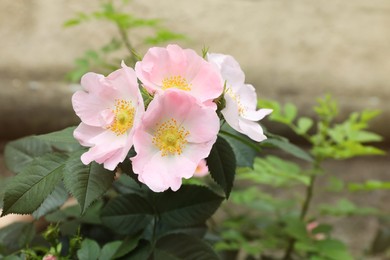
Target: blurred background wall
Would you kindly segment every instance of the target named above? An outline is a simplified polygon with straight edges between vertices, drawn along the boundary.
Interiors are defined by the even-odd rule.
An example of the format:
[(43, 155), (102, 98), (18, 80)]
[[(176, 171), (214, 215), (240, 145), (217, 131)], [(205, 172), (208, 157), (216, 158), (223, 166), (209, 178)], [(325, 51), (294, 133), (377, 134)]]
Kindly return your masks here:
[[(390, 61), (390, 1), (386, 0), (325, 0), (200, 0), (196, 1), (158, 0), (133, 0), (125, 9), (140, 17), (163, 19), (163, 24), (172, 30), (187, 35), (189, 39), (178, 43), (184, 47), (195, 48), (199, 53), (204, 45), (210, 47), (210, 51), (231, 54), (240, 62), (249, 82), (257, 88), (259, 97), (275, 99), (282, 102), (289, 101), (298, 105), (303, 114), (310, 114), (308, 110), (317, 98), (329, 93), (339, 100), (344, 115), (353, 111), (367, 108), (384, 110), (382, 114), (374, 123), (374, 130), (390, 139), (390, 133)], [(53, 0), (0, 0), (0, 139), (11, 139), (33, 133), (42, 133), (79, 123), (71, 110), (70, 96), (77, 87), (65, 81), (64, 76), (73, 66), (74, 59), (80, 56), (88, 49), (99, 47), (118, 32), (113, 25), (95, 20), (76, 27), (64, 28), (63, 23), (79, 12), (90, 12), (98, 9), (101, 1)], [(132, 37), (140, 53), (144, 53), (146, 49), (137, 43), (137, 32)]]

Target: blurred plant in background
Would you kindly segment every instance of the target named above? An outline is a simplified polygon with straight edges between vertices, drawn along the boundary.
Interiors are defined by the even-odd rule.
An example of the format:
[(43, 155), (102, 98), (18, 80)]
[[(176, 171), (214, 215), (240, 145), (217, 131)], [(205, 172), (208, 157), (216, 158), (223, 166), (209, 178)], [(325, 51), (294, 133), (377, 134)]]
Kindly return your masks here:
[[(348, 246), (336, 238), (332, 236), (332, 226), (321, 222), (321, 217), (329, 215), (341, 217), (346, 217), (354, 215), (373, 215), (384, 219), (388, 213), (371, 207), (362, 207), (345, 198), (340, 192), (340, 198), (335, 204), (313, 204), (312, 199), (316, 191), (315, 182), (320, 175), (323, 179), (327, 177), (322, 165), (325, 160), (344, 160), (358, 156), (383, 155), (383, 151), (370, 144), (383, 140), (380, 136), (367, 130), (370, 121), (379, 115), (379, 111), (372, 111), (354, 112), (345, 121), (338, 123), (335, 120), (339, 113), (337, 102), (329, 96), (317, 100), (318, 104), (313, 108), (317, 118), (317, 122), (307, 117), (299, 117), (297, 109), (293, 104), (288, 103), (283, 106), (276, 101), (264, 100), (259, 100), (259, 105), (274, 109), (268, 120), (286, 125), (310, 144), (309, 158), (302, 153), (294, 153), (295, 157), (305, 160), (303, 164), (273, 155), (268, 155), (255, 158), (253, 168), (238, 168), (236, 175), (235, 188), (232, 192), (231, 199), (223, 208), (226, 214), (226, 219), (221, 225), (217, 225), (216, 229), (222, 239), (215, 245), (218, 250), (225, 251), (234, 250), (249, 259), (325, 259), (329, 260), (354, 259), (348, 251)], [(365, 190), (388, 189), (390, 183), (377, 180), (368, 180), (363, 183), (351, 183), (347, 184), (340, 178), (332, 176), (327, 178), (328, 190), (333, 192)], [(270, 139), (263, 142), (261, 146), (274, 146), (277, 139)]]
[[(120, 174), (109, 188), (113, 174), (108, 177), (105, 195), (96, 190), (90, 193), (80, 189), (74, 193), (85, 199), (81, 206), (72, 203), (66, 207), (62, 206), (68, 198), (68, 193), (63, 184), (59, 184), (39, 208), (33, 212), (34, 222), (16, 223), (0, 229), (0, 257), (10, 260), (21, 259), (40, 259), (44, 256), (56, 256), (61, 259), (146, 259), (151, 247), (149, 240), (158, 241), (153, 246), (164, 259), (183, 259), (202, 250), (214, 257), (210, 245), (225, 259), (283, 259), (344, 260), (353, 259), (347, 245), (332, 235), (332, 227), (321, 218), (329, 215), (341, 217), (356, 215), (375, 215), (385, 223), (389, 221), (387, 213), (371, 207), (362, 207), (343, 197), (343, 192), (370, 191), (390, 188), (390, 183), (374, 179), (359, 183), (346, 183), (340, 178), (328, 175), (322, 165), (327, 160), (343, 160), (359, 156), (382, 155), (383, 151), (371, 144), (383, 140), (380, 136), (368, 130), (370, 121), (379, 115), (378, 111), (355, 112), (342, 122), (336, 122), (339, 110), (335, 100), (328, 96), (319, 100), (314, 109), (316, 120), (306, 117), (300, 117), (296, 107), (290, 103), (282, 105), (275, 101), (259, 100), (259, 106), (274, 109), (268, 120), (290, 127), (296, 135), (306, 140), (310, 147), (308, 152), (291, 143), (287, 138), (267, 132), (268, 139), (259, 145), (224, 124), (219, 134), (226, 142), (220, 141), (214, 156), (226, 161), (219, 170), (234, 173), (218, 177), (220, 188), (208, 177), (186, 180), (185, 185), (201, 185), (209, 187), (195, 187), (196, 199), (189, 204), (173, 200), (180, 208), (169, 208), (167, 204), (153, 210), (153, 214), (147, 211), (145, 200), (157, 200), (174, 195), (153, 196), (137, 183), (128, 164), (120, 164)], [(76, 68), (67, 75), (69, 81), (78, 82), (81, 76), (90, 71), (106, 74), (117, 68), (122, 59), (131, 67), (140, 59), (135, 42), (143, 46), (160, 44), (169, 41), (187, 39), (184, 35), (173, 32), (161, 25), (161, 19), (144, 19), (122, 11), (129, 1), (102, 1), (99, 11), (91, 13), (78, 13), (76, 17), (65, 22), (65, 27), (77, 26), (83, 23), (96, 20), (106, 21), (116, 27), (118, 33), (98, 50), (87, 50), (84, 55), (75, 61)], [(16, 173), (35, 160), (54, 156), (47, 153), (73, 153), (81, 148), (72, 137), (73, 127), (53, 134), (25, 138), (9, 143), (6, 148), (6, 161), (9, 168)], [(313, 204), (312, 198), (316, 193), (316, 182), (319, 177), (327, 180), (328, 190), (339, 194), (340, 199), (334, 204)], [(370, 252), (390, 255), (388, 230), (384, 229), (378, 233)], [(129, 224), (125, 229), (117, 222), (124, 217), (112, 214), (123, 204), (118, 200), (106, 207), (108, 201), (116, 197), (124, 198), (133, 205), (124, 216)], [(220, 217), (208, 221), (209, 231), (204, 223), (223, 200), (209, 190), (217, 190), (230, 196), (219, 209)], [(81, 153), (77, 152), (66, 164), (76, 166), (75, 174), (85, 175), (86, 171), (78, 160)], [(139, 29), (151, 31), (152, 35), (133, 41), (132, 33)], [(237, 169), (228, 169), (231, 158), (223, 152), (230, 149), (234, 152)], [(181, 225), (171, 220), (179, 216), (192, 222)], [(130, 225), (146, 217), (143, 227), (135, 227)], [(191, 190), (188, 186), (177, 193), (186, 195)], [(170, 257), (166, 252), (175, 252), (177, 258)], [(0, 189), (0, 198), (4, 196), (4, 189)], [(3, 181), (0, 186), (7, 187)]]
[[(90, 71), (94, 71), (105, 75), (116, 69), (118, 64), (123, 60), (128, 66), (133, 67), (136, 62), (140, 59), (134, 44), (135, 41), (143, 46), (157, 45), (175, 40), (183, 40), (187, 38), (182, 34), (174, 32), (164, 27), (161, 19), (150, 19), (140, 18), (133, 14), (123, 11), (128, 4), (132, 1), (128, 0), (108, 0), (101, 2), (100, 9), (92, 13), (85, 13), (81, 12), (77, 13), (76, 17), (69, 20), (64, 23), (64, 27), (69, 27), (78, 26), (86, 22), (94, 21), (98, 20), (107, 22), (115, 26), (117, 30), (117, 34), (97, 50), (87, 49), (83, 56), (75, 60), (75, 68), (67, 74), (67, 79), (72, 82), (79, 82), (82, 75)], [(142, 39), (133, 40), (132, 33), (140, 29), (150, 33)], [(120, 51), (127, 51), (124, 56)], [(118, 52), (121, 53), (118, 57)]]

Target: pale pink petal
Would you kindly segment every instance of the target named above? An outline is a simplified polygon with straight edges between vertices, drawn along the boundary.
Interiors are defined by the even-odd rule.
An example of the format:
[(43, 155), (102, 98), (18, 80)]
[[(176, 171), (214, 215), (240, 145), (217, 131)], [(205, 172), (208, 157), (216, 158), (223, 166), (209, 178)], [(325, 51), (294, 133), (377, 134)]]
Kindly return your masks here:
[(208, 53), (207, 56), (208, 61), (217, 65), (217, 66), (221, 72), (222, 76), (224, 80), (228, 81), (230, 85), (234, 86), (235, 85), (239, 85), (243, 84), (245, 80), (245, 76), (243, 71), (238, 63), (232, 56), (228, 55), (212, 53)]
[(104, 81), (104, 77), (103, 75), (90, 72), (89, 72), (82, 76), (82, 77), (80, 82), (84, 89), (89, 92), (91, 93), (95, 92), (98, 93), (101, 91), (102, 83), (103, 79)]
[(263, 134), (263, 131), (260, 125), (256, 122), (251, 121), (244, 119), (243, 119), (239, 121), (239, 126), (241, 131), (238, 131), (245, 134), (252, 139), (258, 142), (260, 142), (268, 138)]
[(253, 121), (258, 121), (262, 119), (266, 116), (272, 113), (273, 110), (271, 109), (261, 109), (257, 110), (251, 110), (245, 111), (243, 115), (241, 116), (245, 119), (247, 119)]
[(195, 171), (194, 176), (195, 177), (202, 177), (206, 176), (209, 172), (209, 170), (205, 159), (202, 159), (199, 163)]
[[(106, 77), (99, 74), (89, 73), (83, 76), (81, 83), (86, 91), (79, 91), (74, 94), (72, 98), (72, 103), (75, 111), (82, 121), (78, 128), (74, 132), (74, 136), (84, 146), (92, 147), (80, 157), (84, 164), (88, 164), (95, 160), (97, 163), (104, 164), (105, 169), (114, 170), (117, 165), (125, 159), (133, 143), (133, 133), (135, 128), (137, 128), (144, 112), (144, 106), (135, 73), (133, 70), (122, 63), (122, 68), (115, 71)], [(134, 107), (134, 119), (121, 126), (115, 121), (117, 116), (121, 116), (132, 113)], [(130, 120), (131, 117), (127, 116), (125, 120)]]
[(235, 93), (240, 101), (245, 107), (248, 110), (255, 110), (257, 106), (257, 96), (255, 88), (252, 85), (248, 84), (240, 84), (242, 85), (237, 85), (235, 92)]
[[(163, 191), (169, 188), (176, 191), (181, 185), (181, 179), (192, 177), (200, 161), (208, 156), (214, 143), (215, 143), (219, 129), (219, 120), (214, 109), (206, 106), (199, 102), (197, 99), (183, 91), (173, 89), (165, 91), (163, 94), (158, 94), (150, 104), (142, 119), (141, 125), (135, 130), (134, 137), (134, 148), (137, 154), (132, 159), (134, 173), (138, 174), (138, 179), (154, 191), (158, 192)], [(190, 134), (184, 138), (185, 142), (180, 145), (180, 150), (163, 150), (160, 145), (156, 145), (153, 140), (161, 125), (168, 122), (174, 122), (167, 124), (174, 129), (183, 129)], [(158, 139), (158, 144), (161, 144), (166, 139)], [(188, 136), (195, 135), (192, 139)]]
[(237, 104), (235, 100), (228, 95), (224, 95), (226, 104), (225, 108), (221, 110), (221, 112), (225, 119), (228, 124), (234, 129), (238, 131), (240, 131), (239, 122), (238, 124), (239, 118), (239, 113)]
[(87, 125), (83, 123), (80, 123), (78, 127), (75, 130), (73, 134), (74, 137), (79, 141), (82, 146), (92, 146), (95, 144), (94, 143), (90, 141), (92, 139), (97, 136), (101, 134), (106, 130), (100, 127), (95, 127)]
[(175, 172), (185, 170), (185, 169), (176, 168), (172, 169), (174, 163), (170, 164), (166, 159), (159, 154), (155, 154), (149, 163), (145, 165), (144, 169), (144, 173), (142, 175), (142, 181), (151, 189), (156, 192), (161, 192), (173, 187), (177, 189), (177, 188), (181, 186), (181, 178), (176, 177)]
[(151, 93), (161, 93), (165, 91), (162, 88), (163, 84), (163, 80), (178, 76), (182, 77), (187, 83), (190, 89), (188, 92), (203, 102), (217, 98), (223, 92), (223, 81), (221, 76), (216, 67), (203, 59), (192, 50), (188, 49), (183, 49), (176, 45), (168, 45), (167, 48), (154, 47), (148, 50), (142, 61), (138, 62), (135, 67), (136, 74), (147, 90)]
[(79, 118), (85, 123), (92, 126), (101, 127), (102, 125), (102, 120), (101, 113), (105, 110), (112, 107), (114, 104), (114, 100), (105, 99), (95, 95), (87, 93), (83, 91), (77, 91), (72, 97), (72, 102), (73, 108)]

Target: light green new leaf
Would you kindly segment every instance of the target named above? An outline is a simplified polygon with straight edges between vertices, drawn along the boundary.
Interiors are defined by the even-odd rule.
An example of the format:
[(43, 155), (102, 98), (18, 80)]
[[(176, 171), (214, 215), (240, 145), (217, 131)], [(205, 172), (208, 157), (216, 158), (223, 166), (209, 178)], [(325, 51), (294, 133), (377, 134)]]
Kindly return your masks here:
[(305, 134), (313, 125), (313, 120), (307, 117), (302, 117), (298, 119), (297, 126), (298, 127), (297, 132), (299, 134)]
[(348, 189), (351, 191), (364, 191), (383, 190), (390, 190), (390, 182), (375, 180), (369, 180), (363, 183), (352, 183), (348, 184)]
[(81, 162), (80, 157), (83, 151), (80, 151), (73, 154), (66, 163), (64, 170), (64, 183), (66, 188), (77, 200), (80, 205), (82, 213), (96, 200), (102, 196), (111, 186), (114, 179), (114, 173), (105, 169), (100, 165), (94, 162), (90, 163), (89, 165), (85, 165)]
[(268, 156), (264, 158), (256, 158), (255, 161), (253, 170), (242, 170), (241, 173), (237, 174), (238, 178), (244, 180), (250, 180), (256, 183), (260, 184), (264, 184), (271, 185), (276, 187), (283, 186), (289, 186), (293, 185), (297, 183), (301, 183), (305, 185), (309, 185), (309, 176), (302, 174), (301, 168), (297, 164), (287, 161), (281, 159), (274, 156)]
[(4, 207), (2, 216), (12, 213), (26, 214), (30, 214), (40, 206), (45, 199), (54, 189), (57, 184), (61, 180), (66, 156), (59, 154), (48, 154), (34, 160), (30, 165), (26, 167), (16, 176), (10, 181), (6, 189), (4, 197)]

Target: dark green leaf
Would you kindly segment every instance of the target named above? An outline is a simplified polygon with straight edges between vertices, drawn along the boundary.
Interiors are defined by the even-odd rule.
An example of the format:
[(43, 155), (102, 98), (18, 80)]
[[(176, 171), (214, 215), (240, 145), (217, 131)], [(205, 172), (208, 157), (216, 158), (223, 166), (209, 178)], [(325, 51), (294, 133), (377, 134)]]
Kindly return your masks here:
[(114, 255), (113, 254), (113, 259), (116, 259), (122, 257), (127, 254), (129, 253), (136, 248), (140, 239), (140, 235), (136, 235), (134, 236), (128, 236), (122, 240), (120, 245), (117, 249)]
[(81, 248), (77, 251), (77, 256), (79, 260), (97, 260), (100, 254), (100, 248), (97, 242), (93, 240), (88, 239), (84, 239), (81, 244)]
[(81, 207), (82, 213), (90, 206), (92, 202), (99, 198), (110, 188), (112, 183), (114, 179), (114, 173), (103, 168), (103, 166), (93, 162), (88, 165), (84, 165), (81, 161), (80, 158), (82, 151), (72, 154), (72, 155), (67, 162), (64, 169), (64, 182), (65, 186), (70, 193), (76, 198)]
[(286, 140), (276, 139), (270, 138), (263, 141), (262, 144), (270, 144), (294, 156), (301, 159), (311, 162), (313, 161), (313, 159), (310, 154), (309, 154), (302, 149)]
[(33, 136), (23, 138), (13, 141), (9, 142), (5, 147), (4, 154), (5, 163), (8, 169), (16, 173), (19, 173), (23, 167), (30, 163), (35, 158), (43, 155), (52, 151), (51, 146), (48, 144), (38, 139)]
[(224, 191), (227, 198), (229, 197), (230, 192), (232, 188), (235, 175), (236, 165), (236, 161), (234, 153), (231, 147), (226, 140), (219, 136), (218, 137), (216, 142), (212, 148), (209, 156), (207, 159), (207, 165), (208, 165), (211, 177), (215, 180), (217, 184), (219, 184)]
[(136, 248), (128, 254), (120, 259), (123, 260), (138, 260), (151, 259), (149, 258), (152, 252), (152, 248), (150, 243), (144, 240), (141, 240)]
[[(230, 136), (226, 135), (225, 134), (224, 138), (229, 144), (231, 147), (235, 155), (237, 167), (253, 167), (254, 159), (256, 155), (257, 151), (251, 147), (240, 141)], [(247, 142), (254, 143), (250, 139), (234, 130), (226, 124), (222, 127), (222, 130), (227, 132), (240, 138), (241, 139), (245, 140)]]
[(66, 157), (64, 155), (54, 154), (48, 154), (34, 160), (32, 164), (22, 170), (21, 173), (16, 176), (11, 180), (6, 189), (4, 199), (4, 209), (2, 215), (3, 216), (10, 213), (30, 214), (39, 207), (48, 195), (52, 192), (59, 181), (61, 180)]
[(70, 152), (82, 149), (82, 148), (78, 141), (73, 137), (73, 133), (76, 127), (69, 127), (62, 130), (42, 135), (40, 135), (36, 136), (36, 138), (45, 142), (49, 144), (56, 149), (60, 150), (61, 151)]
[(27, 222), (29, 223), (21, 222), (16, 222), (4, 227), (4, 228), (0, 229), (0, 245), (11, 251), (14, 251), (18, 249), (26, 247), (30, 243), (33, 238), (35, 234), (35, 227), (33, 223)]
[(115, 241), (108, 243), (104, 245), (100, 253), (99, 260), (102, 260), (113, 259), (114, 256), (117, 251), (121, 245), (122, 243), (122, 241)]
[(105, 225), (114, 231), (119, 234), (134, 234), (146, 227), (152, 219), (154, 212), (152, 208), (146, 200), (137, 194), (127, 194), (125, 195), (119, 196), (108, 202), (106, 206), (102, 212), (101, 219), (104, 225)]
[(36, 219), (38, 219), (43, 216), (57, 209), (63, 205), (68, 198), (69, 196), (62, 183), (59, 183), (55, 188), (53, 192), (46, 198), (38, 209), (34, 211), (32, 215)]
[(187, 185), (183, 185), (178, 191), (174, 192), (169, 190), (157, 195), (155, 203), (162, 223), (175, 227), (182, 227), (191, 226), (204, 223), (216, 211), (223, 199), (207, 188), (203, 186)]
[(219, 259), (218, 255), (214, 251), (211, 246), (199, 239), (185, 234), (173, 234), (164, 237), (157, 241), (156, 248), (154, 252), (154, 260), (179, 260), (181, 259), (186, 260), (208, 260)]

